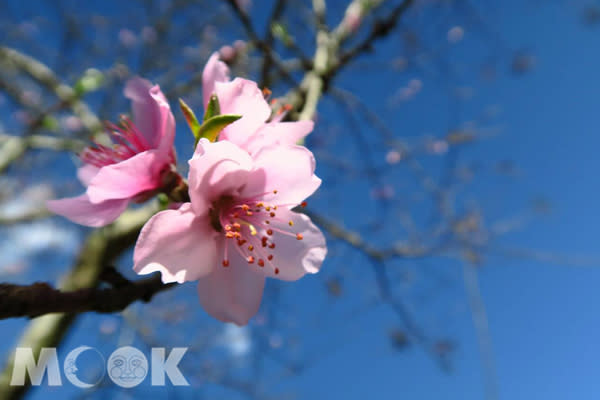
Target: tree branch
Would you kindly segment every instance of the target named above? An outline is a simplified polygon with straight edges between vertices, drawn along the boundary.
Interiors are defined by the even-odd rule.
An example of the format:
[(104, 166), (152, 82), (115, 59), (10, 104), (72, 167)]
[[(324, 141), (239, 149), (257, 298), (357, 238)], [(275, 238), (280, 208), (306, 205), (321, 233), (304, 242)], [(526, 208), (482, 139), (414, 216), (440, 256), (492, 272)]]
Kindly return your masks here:
[[(298, 119), (312, 119), (316, 111), (318, 102), (323, 93), (327, 91), (329, 82), (347, 62), (378, 38), (386, 36), (396, 26), (399, 19), (414, 1), (412, 0), (405, 0), (382, 22), (376, 23), (372, 29), (372, 33), (365, 41), (361, 43), (362, 47), (358, 50), (351, 50), (340, 55), (340, 49), (343, 43), (350, 38), (354, 32), (343, 19), (332, 32), (328, 32), (325, 26), (321, 25), (317, 32), (316, 45), (313, 68), (307, 72), (299, 87), (290, 91), (286, 96), (286, 103), (290, 104), (299, 114)], [(361, 20), (380, 5), (384, 0), (373, 1), (366, 4), (361, 0), (354, 0), (349, 3), (346, 13), (353, 9), (359, 9)], [(313, 7), (317, 13), (322, 12), (324, 5), (322, 0), (314, 0)]]
[(397, 25), (403, 13), (407, 10), (414, 0), (406, 0), (393, 9), (393, 10), (387, 17), (375, 21), (368, 36), (353, 48), (343, 53), (340, 57), (338, 64), (336, 65), (336, 69), (340, 68), (362, 53), (371, 50), (375, 41), (388, 35)]
[(34, 283), (30, 285), (20, 285), (0, 283), (0, 297), (2, 301), (0, 305), (0, 319), (19, 317), (26, 317), (33, 318), (44, 314), (62, 312), (73, 313), (90, 312), (109, 313), (123, 310), (132, 303), (139, 300), (146, 302), (150, 301), (155, 294), (163, 290), (171, 288), (174, 284), (163, 284), (159, 275), (148, 278), (117, 287), (107, 289), (89, 288), (66, 292), (54, 288), (47, 283)]
[(239, 5), (237, 1), (233, 0), (227, 0), (236, 15), (244, 27), (251, 41), (264, 55), (265, 61), (275, 66), (282, 77), (286, 80), (293, 86), (297, 86), (297, 82), (280, 62), (279, 58), (269, 45), (259, 37), (253, 26), (249, 16)]
[(61, 82), (52, 71), (49, 67), (39, 61), (16, 50), (8, 47), (0, 46), (0, 58), (8, 61), (16, 67), (27, 74), (32, 78), (51, 91), (61, 100), (61, 104), (68, 105), (81, 120), (83, 124), (90, 133), (94, 133), (103, 129), (103, 126), (95, 114), (89, 108), (86, 103), (80, 100), (78, 95), (73, 88)]
[[(286, 2), (283, 0), (278, 0), (274, 6), (268, 21), (265, 36), (264, 43), (268, 48), (272, 48), (274, 40), (273, 26), (281, 16), (285, 8)], [(261, 87), (268, 87), (270, 84), (269, 74), (273, 61), (271, 57), (265, 57), (262, 64), (261, 70), (261, 74), (260, 83)]]
[[(81, 249), (73, 267), (65, 276), (59, 285), (59, 289), (67, 292), (96, 287), (100, 282), (103, 269), (110, 264), (123, 252), (136, 242), (139, 231), (150, 216), (156, 212), (156, 205), (152, 204), (146, 207), (125, 213), (114, 223), (90, 234)], [(33, 320), (26, 328), (17, 346), (32, 348), (34, 354), (37, 358), (42, 347), (57, 347), (76, 318), (77, 314), (73, 313), (54, 313), (44, 315)], [(8, 361), (6, 366), (0, 375), (0, 399), (6, 400), (19, 399), (29, 389), (29, 385), (17, 386), (10, 386), (9, 384), (15, 360), (13, 354)]]

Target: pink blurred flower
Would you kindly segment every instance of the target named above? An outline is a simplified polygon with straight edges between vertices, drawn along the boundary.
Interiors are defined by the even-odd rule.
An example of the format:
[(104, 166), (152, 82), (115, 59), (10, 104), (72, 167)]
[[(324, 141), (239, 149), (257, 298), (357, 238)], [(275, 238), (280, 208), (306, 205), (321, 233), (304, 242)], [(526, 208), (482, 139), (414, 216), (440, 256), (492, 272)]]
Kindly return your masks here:
[(391, 150), (386, 154), (385, 159), (388, 164), (395, 164), (401, 161), (403, 156), (402, 155), (399, 151), (395, 150)]
[(449, 43), (455, 44), (459, 42), (463, 39), (464, 35), (464, 30), (465, 29), (460, 26), (454, 26), (448, 31), (447, 35), (447, 39)]
[(434, 154), (441, 155), (447, 153), (449, 147), (448, 143), (444, 140), (435, 140), (429, 143), (429, 148), (430, 152)]
[(362, 19), (364, 15), (363, 6), (359, 3), (353, 2), (346, 11), (344, 18), (343, 23), (347, 28), (350, 32), (356, 32), (362, 23)]
[(230, 63), (234, 61), (236, 57), (236, 52), (235, 48), (229, 45), (225, 45), (220, 48), (218, 52), (220, 57), (223, 61), (228, 62)]
[(135, 33), (128, 29), (124, 28), (120, 30), (118, 34), (119, 40), (124, 47), (130, 48), (134, 47), (137, 43), (138, 39)]
[(272, 145), (293, 145), (310, 133), (314, 125), (313, 121), (279, 122), (284, 115), (271, 119), (271, 108), (265, 99), (264, 95), (255, 82), (240, 78), (236, 78), (231, 81), (228, 67), (219, 58), (219, 53), (214, 53), (208, 61), (203, 72), (203, 101), (205, 108), (212, 94), (217, 94), (220, 106), (221, 114), (233, 114), (242, 115), (241, 119), (226, 127), (219, 136), (219, 140), (226, 140), (236, 144), (252, 155), (256, 154), (261, 148)]
[(175, 162), (175, 155), (173, 145), (175, 130), (175, 122), (167, 101), (157, 85), (152, 86), (149, 81), (139, 78), (134, 78), (128, 81), (124, 91), (125, 96), (132, 100), (134, 122), (124, 117), (122, 127), (109, 125), (113, 146), (105, 146), (97, 144), (84, 150), (80, 156), (83, 164), (78, 170), (78, 177), (87, 188), (86, 192), (80, 196), (46, 202), (48, 209), (79, 224), (96, 227), (105, 225), (115, 220), (125, 209), (130, 201), (141, 201), (164, 184), (165, 173), (171, 171)]
[(235, 0), (235, 1), (240, 8), (245, 11), (248, 12), (249, 10), (252, 6), (252, 1), (250, 0)]
[(247, 44), (245, 41), (241, 40), (235, 40), (233, 44), (234, 49), (238, 52), (245, 52), (247, 49)]
[(208, 313), (219, 320), (244, 325), (259, 309), (266, 277), (290, 281), (296, 280), (308, 273), (317, 273), (327, 252), (324, 236), (306, 215), (292, 211), (319, 187), (321, 180), (314, 175), (315, 162), (311, 152), (300, 146), (273, 146), (262, 148), (252, 157), (243, 149), (228, 141), (210, 142), (206, 139), (201, 139), (190, 162), (189, 183), (190, 203), (184, 203), (179, 209), (162, 211), (153, 216), (142, 229), (134, 251), (134, 269), (139, 275), (161, 271), (163, 283), (199, 280), (198, 291), (200, 302)]
[(70, 131), (73, 132), (77, 131), (83, 128), (83, 124), (80, 118), (77, 117), (73, 115), (69, 115), (71, 116), (64, 116), (61, 120), (61, 124), (64, 128), (65, 129)]

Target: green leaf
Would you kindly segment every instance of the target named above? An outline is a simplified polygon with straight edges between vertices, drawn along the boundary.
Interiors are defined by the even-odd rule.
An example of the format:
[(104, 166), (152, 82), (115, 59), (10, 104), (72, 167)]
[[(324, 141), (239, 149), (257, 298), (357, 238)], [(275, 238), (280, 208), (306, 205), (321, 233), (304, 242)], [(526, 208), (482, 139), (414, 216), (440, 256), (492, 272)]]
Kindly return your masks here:
[(104, 80), (104, 76), (102, 72), (98, 70), (93, 68), (88, 68), (85, 72), (83, 76), (75, 83), (74, 88), (75, 93), (79, 96), (83, 95), (83, 94), (97, 90), (102, 84)]
[(275, 22), (271, 24), (271, 31), (274, 37), (280, 40), (286, 47), (290, 47), (294, 42), (294, 40), (290, 34), (286, 26), (279, 22)]
[(207, 138), (210, 142), (215, 142), (219, 134), (225, 127), (241, 118), (241, 115), (216, 115), (206, 120), (199, 129), (195, 144), (197, 144), (200, 138)]
[(59, 125), (58, 121), (55, 117), (48, 115), (42, 119), (42, 126), (46, 129), (50, 131), (57, 131), (59, 127)]
[(206, 121), (211, 118), (220, 114), (220, 107), (219, 102), (217, 97), (215, 94), (211, 95), (205, 112), (203, 120)]
[(179, 101), (180, 107), (182, 111), (190, 129), (196, 140), (196, 143), (199, 139), (199, 133), (201, 126), (194, 113), (190, 107), (180, 98)]

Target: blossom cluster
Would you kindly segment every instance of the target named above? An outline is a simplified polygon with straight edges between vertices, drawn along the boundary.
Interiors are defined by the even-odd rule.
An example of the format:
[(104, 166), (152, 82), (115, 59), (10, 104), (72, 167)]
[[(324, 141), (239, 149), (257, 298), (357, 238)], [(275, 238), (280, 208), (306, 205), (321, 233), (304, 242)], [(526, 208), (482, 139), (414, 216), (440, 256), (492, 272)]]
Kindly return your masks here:
[(216, 98), (219, 115), (236, 116), (234, 121), (219, 129), (218, 136), (198, 138), (193, 156), (189, 160), (189, 173), (186, 180), (177, 173), (174, 145), (175, 121), (167, 100), (158, 86), (140, 78), (134, 78), (127, 83), (124, 93), (132, 102), (133, 119), (123, 118), (120, 125), (108, 125), (112, 145), (95, 144), (81, 153), (82, 166), (78, 170), (78, 177), (87, 188), (81, 196), (47, 202), (49, 209), (80, 224), (97, 227), (111, 223), (132, 203), (144, 201), (159, 193), (168, 193), (175, 187), (187, 187), (184, 201), (175, 203), (151, 217), (142, 229), (134, 249), (134, 269), (139, 275), (160, 272), (164, 283), (198, 281), (199, 301), (209, 314), (222, 321), (244, 325), (258, 311), (266, 277), (294, 281), (309, 273), (318, 273), (327, 251), (324, 235), (305, 214), (295, 210), (306, 205), (305, 200), (320, 186), (321, 181), (315, 174), (315, 159), (310, 151), (297, 143), (313, 130), (313, 121), (282, 122), (282, 114), (273, 117), (271, 108), (255, 82), (240, 78), (230, 79), (228, 67), (214, 53), (203, 71), (203, 103), (207, 113)]

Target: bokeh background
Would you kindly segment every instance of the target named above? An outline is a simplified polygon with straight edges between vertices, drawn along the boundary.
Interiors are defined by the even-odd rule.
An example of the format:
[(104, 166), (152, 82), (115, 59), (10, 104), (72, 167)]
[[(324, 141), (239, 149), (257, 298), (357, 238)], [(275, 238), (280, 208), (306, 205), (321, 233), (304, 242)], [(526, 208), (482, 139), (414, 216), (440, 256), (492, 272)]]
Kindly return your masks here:
[[(190, 347), (180, 367), (191, 387), (152, 387), (148, 379), (135, 389), (121, 389), (106, 378), (90, 391), (76, 388), (63, 378), (63, 387), (39, 386), (23, 394), (30, 399), (62, 398), (285, 399), (596, 399), (600, 393), (598, 291), (600, 258), (597, 243), (600, 232), (599, 202), (600, 90), (600, 2), (589, 0), (517, 1), (421, 0), (408, 2), (393, 29), (369, 42), (372, 27), (382, 23), (402, 1), (381, 1), (353, 30), (342, 50), (368, 43), (332, 76), (317, 108), (315, 129), (305, 142), (317, 158), (317, 173), (324, 183), (306, 208), (328, 237), (329, 253), (321, 272), (294, 283), (269, 281), (259, 314), (245, 328), (222, 324), (206, 315), (197, 302), (194, 283), (182, 285), (114, 314), (82, 313), (70, 327), (59, 349), (60, 361), (75, 346), (95, 346), (106, 358), (119, 346), (134, 345), (150, 355), (150, 347)], [(201, 114), (201, 69), (211, 53), (218, 50), (236, 75), (255, 79), (281, 99), (309, 72), (315, 48), (316, 19), (310, 1), (105, 1), (101, 2), (4, 0), (0, 5), (0, 45), (20, 51), (49, 67), (60, 81), (71, 87), (99, 120), (115, 121), (130, 108), (121, 91), (127, 78), (138, 74), (162, 85), (178, 120), (176, 146), (183, 173), (194, 142), (176, 105), (179, 96)], [(40, 281), (56, 282), (67, 273), (89, 230), (43, 212), (46, 199), (78, 194), (82, 189), (75, 177), (76, 152), (98, 129), (46, 84), (0, 56), (0, 158), (10, 162), (0, 164), (0, 281), (24, 284)], [(7, 361), (30, 321), (23, 318), (0, 321), (0, 353)], [(326, 24), (332, 28), (346, 22), (348, 1), (326, 1)], [(51, 138), (12, 157), (11, 139), (33, 137)], [(81, 379), (94, 380), (102, 370), (94, 359), (81, 358)], [(131, 252), (124, 252), (115, 266), (131, 280)], [(262, 49), (241, 21), (240, 11), (269, 50)], [(264, 61), (268, 52), (286, 72)]]

